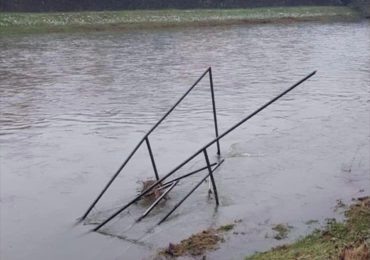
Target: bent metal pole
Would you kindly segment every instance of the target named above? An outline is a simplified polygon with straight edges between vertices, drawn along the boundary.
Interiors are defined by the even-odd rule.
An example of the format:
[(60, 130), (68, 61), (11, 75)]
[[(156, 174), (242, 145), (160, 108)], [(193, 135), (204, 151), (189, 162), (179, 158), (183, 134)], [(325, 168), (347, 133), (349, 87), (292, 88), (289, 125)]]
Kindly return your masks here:
[[(143, 142), (147, 140), (148, 137), (162, 122), (177, 106), (192, 90), (205, 76), (209, 72), (211, 68), (209, 67), (196, 81), (183, 95), (167, 112), (144, 136), (139, 142), (133, 150), (122, 164), (116, 172), (111, 178), (97, 197), (92, 203), (84, 214), (80, 219), (81, 221), (85, 219), (88, 215), (110, 186), (133, 156), (142, 144)], [(158, 176), (157, 172), (155, 172), (157, 180), (158, 180)]]
[(308, 75), (300, 80), (280, 94), (253, 112), (233, 126), (216, 138), (201, 148), (195, 153), (183, 162), (176, 167), (170, 172), (164, 176), (154, 183), (146, 190), (140, 194), (109, 217), (99, 225), (95, 229), (94, 227), (93, 232), (98, 230), (107, 223), (114, 218), (124, 210), (137, 201), (143, 196), (150, 192), (152, 189), (169, 177), (186, 164), (193, 159), (198, 155), (205, 149), (212, 145), (219, 140), (224, 137), (231, 132), (244, 123), (257, 114), (276, 101), (313, 76), (317, 73), (314, 71)]

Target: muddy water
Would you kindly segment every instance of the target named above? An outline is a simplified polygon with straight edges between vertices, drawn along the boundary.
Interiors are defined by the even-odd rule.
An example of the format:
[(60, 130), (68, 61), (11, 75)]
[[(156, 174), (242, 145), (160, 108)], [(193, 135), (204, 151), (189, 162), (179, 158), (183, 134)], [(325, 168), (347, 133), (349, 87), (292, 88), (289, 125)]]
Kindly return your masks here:
[[(229, 235), (218, 251), (209, 254), (209, 259), (239, 259), (247, 254), (289, 241), (309, 231), (311, 227), (304, 222), (317, 219), (321, 224), (326, 217), (337, 216), (334, 207), (338, 198), (348, 203), (352, 197), (363, 196), (370, 193), (370, 95), (370, 23), (320, 24), (303, 23), (290, 25), (265, 25), (203, 28), (197, 29), (79, 34), (56, 34), (6, 37), (0, 39), (1, 154), (1, 259), (150, 259), (158, 248), (180, 240), (195, 231), (241, 219), (235, 230), (238, 234)], [(313, 70), (319, 70), (316, 76), (221, 141), (222, 156), (227, 160), (215, 175), (221, 202), (216, 211), (213, 199), (207, 199), (208, 184), (203, 184), (167, 222), (155, 228), (156, 223), (205, 173), (200, 174), (180, 183), (172, 192), (168, 201), (139, 224), (134, 224), (135, 219), (145, 210), (136, 204), (101, 230), (109, 235), (88, 232), (92, 227), (135, 195), (142, 181), (153, 176), (147, 150), (140, 150), (91, 215), (86, 225), (75, 223), (142, 136), (209, 65), (213, 67), (220, 133), (243, 117)], [(208, 83), (206, 79), (154, 134), (151, 141), (160, 176), (166, 173), (213, 137), (211, 102)], [(275, 241), (270, 227), (279, 223), (289, 223), (293, 228), (287, 240)], [(183, 172), (203, 166), (205, 160), (201, 157), (191, 162)], [(211, 160), (215, 161), (215, 150), (210, 149)]]

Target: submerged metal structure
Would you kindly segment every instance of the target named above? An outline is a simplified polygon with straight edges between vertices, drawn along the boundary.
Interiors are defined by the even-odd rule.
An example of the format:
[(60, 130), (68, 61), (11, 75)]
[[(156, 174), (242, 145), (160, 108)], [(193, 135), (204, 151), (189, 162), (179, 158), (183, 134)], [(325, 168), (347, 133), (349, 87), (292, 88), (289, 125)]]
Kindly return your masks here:
[[(85, 219), (124, 168), (145, 141), (153, 168), (156, 181), (133, 199), (93, 229), (93, 231), (97, 231), (113, 219), (130, 206), (138, 201), (144, 196), (156, 189), (166, 189), (137, 220), (137, 222), (146, 217), (159, 203), (181, 180), (198, 173), (207, 170), (207, 172), (199, 182), (167, 213), (165, 217), (158, 222), (158, 225), (162, 223), (192, 194), (206, 179), (210, 179), (217, 207), (219, 205), (219, 201), (215, 179), (213, 174), (218, 167), (224, 162), (224, 159), (214, 163), (210, 162), (207, 150), (210, 146), (216, 144), (217, 148), (217, 154), (221, 156), (220, 147), (220, 140), (227, 135), (250, 119), (273, 103), (313, 76), (316, 72), (315, 70), (278, 95), (244, 118), (221, 134), (219, 134), (218, 129), (217, 117), (214, 90), (212, 71), (210, 66), (183, 95), (167, 112), (144, 136), (115, 173), (95, 199), (81, 218), (81, 221)], [(198, 84), (208, 73), (211, 93), (215, 134), (215, 138), (206, 144), (168, 173), (162, 177), (159, 176), (154, 157), (149, 140), (150, 135), (170, 114), (181, 102)], [(206, 165), (201, 168), (168, 181), (167, 179), (195, 158), (203, 153)]]

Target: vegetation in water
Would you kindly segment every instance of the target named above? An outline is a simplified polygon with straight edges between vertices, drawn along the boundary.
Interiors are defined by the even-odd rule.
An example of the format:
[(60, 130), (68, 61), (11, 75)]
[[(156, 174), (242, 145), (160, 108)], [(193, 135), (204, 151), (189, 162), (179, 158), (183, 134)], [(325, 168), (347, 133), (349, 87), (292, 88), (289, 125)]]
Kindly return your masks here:
[(360, 15), (355, 11), (347, 7), (321, 6), (319, 7), (312, 6), (308, 7), (285, 7), (263, 8), (239, 9), (206, 9), (184, 10), (152, 10), (118, 11), (84, 12), (52, 13), (14, 13), (0, 12), (0, 34), (40, 32), (38, 33), (53, 32), (95, 31), (112, 30), (119, 30), (138, 29), (143, 28), (148, 29), (165, 27), (184, 26), (214, 25), (246, 23), (286, 22), (295, 21), (329, 20), (344, 19), (357, 19)]
[(276, 233), (274, 236), (275, 239), (280, 240), (286, 238), (287, 238), (289, 231), (292, 227), (288, 225), (282, 224), (278, 224), (271, 229), (277, 232)]
[(218, 228), (218, 231), (228, 231), (232, 230), (235, 226), (235, 224), (226, 224), (228, 225), (224, 225)]
[(366, 260), (370, 259), (370, 197), (364, 197), (358, 199), (355, 204), (345, 211), (346, 221), (343, 223), (339, 223), (333, 219), (328, 220), (327, 227), (323, 230), (317, 230), (306, 237), (290, 245), (285, 245), (274, 248), (268, 252), (260, 253), (247, 257), (246, 260), (283, 259), (332, 259), (355, 260)]
[(317, 220), (309, 220), (305, 222), (306, 225), (310, 225), (317, 224), (320, 222)]

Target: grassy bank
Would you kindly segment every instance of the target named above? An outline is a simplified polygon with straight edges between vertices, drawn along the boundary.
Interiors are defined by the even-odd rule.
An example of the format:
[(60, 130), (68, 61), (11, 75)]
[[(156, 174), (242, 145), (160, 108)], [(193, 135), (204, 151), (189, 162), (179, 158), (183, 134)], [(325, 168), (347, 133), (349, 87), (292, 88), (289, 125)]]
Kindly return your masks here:
[(332, 259), (355, 260), (365, 260), (370, 259), (370, 197), (365, 197), (360, 199), (345, 212), (346, 220), (344, 223), (339, 223), (334, 220), (329, 220), (327, 226), (323, 231), (318, 230), (293, 244), (278, 247), (264, 253), (258, 253), (252, 256), (246, 258), (246, 260), (294, 259)]
[(355, 11), (346, 7), (301, 7), (267, 8), (241, 9), (219, 9), (205, 10), (201, 9), (193, 10), (151, 10), (129, 11), (89, 12), (55, 13), (0, 13), (0, 34), (36, 33), (59, 32), (102, 31), (109, 30), (117, 30), (146, 29), (166, 27), (187, 26), (215, 25), (232, 24), (282, 22), (336, 20), (350, 20), (359, 19), (359, 14)]
[[(280, 246), (267, 252), (257, 253), (251, 256), (247, 256), (244, 260), (291, 260), (306, 259), (325, 260), (329, 259), (336, 260), (370, 260), (370, 196), (359, 198), (345, 210), (345, 222), (338, 222), (334, 219), (328, 219), (326, 227), (322, 230), (316, 230), (311, 234), (292, 244)], [(220, 244), (225, 241), (225, 236), (232, 231), (242, 220), (235, 220), (234, 223), (222, 226), (216, 229), (210, 228), (196, 233), (176, 244), (170, 242), (168, 247), (159, 250), (155, 258), (157, 260), (164, 259), (175, 259), (178, 257), (194, 257), (197, 259), (205, 259), (207, 252), (217, 250)], [(290, 227), (289, 225), (279, 224), (272, 228), (276, 233), (274, 238), (279, 240), (287, 237)], [(342, 208), (347, 208), (342, 202), (336, 206)], [(233, 234), (238, 234), (238, 232), (233, 232)]]

